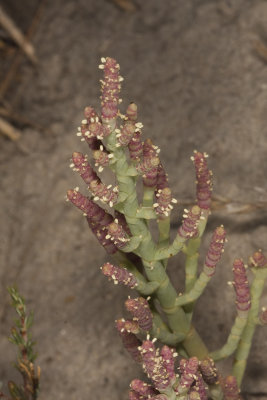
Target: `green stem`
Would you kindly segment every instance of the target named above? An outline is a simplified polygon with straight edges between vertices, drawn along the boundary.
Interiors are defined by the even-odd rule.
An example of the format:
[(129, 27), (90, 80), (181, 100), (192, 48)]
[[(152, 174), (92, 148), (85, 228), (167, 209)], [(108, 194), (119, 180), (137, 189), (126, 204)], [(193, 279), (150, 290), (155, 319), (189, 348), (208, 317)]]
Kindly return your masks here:
[(175, 304), (178, 306), (183, 306), (191, 303), (195, 301), (202, 294), (211, 278), (207, 276), (204, 272), (201, 272), (201, 273), (198, 279), (196, 280), (194, 285), (192, 289), (187, 293), (181, 296), (178, 296)]
[(177, 336), (179, 335), (174, 334), (170, 331), (168, 327), (163, 321), (161, 317), (157, 311), (152, 311), (153, 317), (153, 326), (151, 331), (150, 332), (153, 337), (155, 337), (161, 341), (161, 342), (170, 346), (174, 346), (184, 338), (182, 337)]
[(214, 361), (218, 361), (230, 356), (230, 355), (234, 353), (237, 348), (241, 336), (247, 322), (247, 317), (241, 317), (237, 315), (233, 326), (229, 335), (226, 343), (222, 348), (211, 353), (210, 352), (210, 356)]
[(154, 197), (154, 192), (155, 188), (153, 187), (148, 187), (143, 185), (143, 203), (142, 201), (143, 207), (153, 207)]

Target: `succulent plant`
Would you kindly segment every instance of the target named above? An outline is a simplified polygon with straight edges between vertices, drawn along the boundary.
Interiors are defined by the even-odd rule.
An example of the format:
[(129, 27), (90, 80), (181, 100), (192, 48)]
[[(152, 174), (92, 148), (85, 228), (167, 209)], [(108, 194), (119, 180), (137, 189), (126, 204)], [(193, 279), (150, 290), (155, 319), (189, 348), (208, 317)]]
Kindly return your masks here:
[[(105, 73), (101, 82), (101, 106), (99, 114), (90, 106), (85, 108), (83, 120), (77, 134), (90, 148), (94, 165), (89, 162), (87, 156), (77, 152), (73, 153), (71, 167), (78, 172), (91, 192), (91, 196), (85, 196), (76, 188), (67, 192), (67, 199), (83, 212), (93, 233), (104, 248), (114, 259), (101, 267), (102, 273), (115, 283), (123, 284), (138, 292), (138, 297), (126, 300), (125, 306), (132, 316), (131, 320), (119, 319), (115, 325), (124, 345), (135, 361), (141, 363), (150, 383), (136, 379), (130, 383), (129, 399), (134, 400), (159, 399), (239, 399), (242, 381), (256, 324), (266, 325), (266, 309), (259, 311), (259, 303), (267, 273), (267, 260), (261, 251), (257, 251), (248, 262), (253, 278), (249, 286), (246, 267), (240, 258), (233, 260), (233, 287), (236, 293), (236, 317), (226, 343), (222, 348), (211, 353), (191, 321), (195, 304), (214, 274), (223, 252), (227, 234), (223, 226), (218, 226), (213, 233), (202, 270), (198, 274), (199, 250), (203, 234), (211, 211), (212, 175), (207, 163), (207, 154), (195, 150), (192, 157), (196, 174), (196, 205), (184, 210), (182, 222), (177, 231), (174, 240), (170, 240), (170, 220), (176, 201), (169, 186), (167, 174), (159, 156), (159, 150), (150, 139), (142, 140), (143, 124), (138, 121), (137, 105), (131, 102), (124, 115), (120, 110), (120, 90), (123, 79), (120, 75), (120, 67), (115, 59), (102, 57), (100, 68)], [(178, 294), (168, 275), (168, 260), (180, 253), (185, 253), (185, 290), (183, 294)], [(222, 377), (214, 362), (234, 355), (233, 369), (227, 377)], [(114, 173), (116, 184), (112, 186), (104, 183), (99, 175), (106, 167)], [(150, 224), (150, 220), (155, 220), (158, 228), (157, 240), (153, 239)], [(142, 200), (137, 196), (137, 180), (142, 180), (143, 187)], [(155, 341), (162, 344), (155, 346)]]

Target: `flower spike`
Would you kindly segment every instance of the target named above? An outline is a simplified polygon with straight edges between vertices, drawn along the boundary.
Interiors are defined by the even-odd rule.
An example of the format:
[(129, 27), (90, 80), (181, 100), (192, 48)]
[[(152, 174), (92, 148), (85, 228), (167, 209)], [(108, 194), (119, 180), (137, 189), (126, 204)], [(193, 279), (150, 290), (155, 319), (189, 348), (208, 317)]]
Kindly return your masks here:
[(115, 284), (120, 283), (121, 283), (131, 288), (133, 288), (137, 286), (137, 282), (133, 274), (128, 271), (127, 269), (118, 267), (113, 265), (109, 263), (105, 263), (101, 268), (103, 274), (113, 280)]
[(208, 251), (205, 261), (204, 270), (207, 276), (211, 277), (215, 272), (215, 268), (222, 255), (224, 247), (226, 233), (223, 226), (220, 226), (214, 231)]
[(139, 327), (143, 330), (146, 331), (150, 331), (152, 327), (152, 314), (150, 310), (149, 305), (146, 299), (142, 297), (138, 297), (140, 298), (132, 299), (130, 298), (126, 300), (125, 304), (128, 311), (131, 312), (134, 317), (138, 323)]
[(188, 211), (189, 210), (184, 210), (185, 214), (183, 215), (184, 219), (182, 223), (182, 224), (178, 230), (178, 234), (182, 237), (184, 238), (188, 238), (196, 236), (198, 231), (198, 223), (200, 219), (201, 215), (201, 210), (198, 206), (194, 206)]
[(139, 350), (139, 346), (141, 345), (141, 342), (134, 333), (130, 332), (128, 332), (125, 328), (125, 320), (121, 319), (116, 321), (116, 327), (122, 340), (124, 346), (129, 353), (136, 362), (141, 362), (142, 360), (141, 354)]
[(243, 314), (246, 315), (251, 306), (250, 292), (245, 268), (243, 261), (240, 259), (236, 259), (234, 262), (233, 266), (234, 282), (234, 286), (236, 293), (236, 305), (238, 313), (241, 317)]
[(194, 154), (192, 158), (195, 166), (197, 182), (197, 198), (198, 206), (203, 209), (209, 209), (211, 205), (212, 183), (212, 172), (208, 168), (206, 160), (207, 156), (205, 153), (197, 152), (199, 151), (194, 151)]

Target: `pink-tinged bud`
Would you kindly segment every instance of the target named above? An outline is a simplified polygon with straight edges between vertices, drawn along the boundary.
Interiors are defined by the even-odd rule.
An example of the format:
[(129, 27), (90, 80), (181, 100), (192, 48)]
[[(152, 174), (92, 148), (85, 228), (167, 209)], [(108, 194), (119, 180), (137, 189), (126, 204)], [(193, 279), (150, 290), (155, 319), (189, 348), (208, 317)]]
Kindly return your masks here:
[(173, 208), (172, 201), (174, 201), (174, 198), (173, 200), (171, 194), (171, 190), (168, 186), (163, 189), (159, 189), (156, 193), (156, 202), (153, 206), (155, 209), (155, 211), (159, 218), (162, 219), (169, 217), (170, 213)]
[(153, 386), (146, 383), (138, 379), (134, 379), (131, 383), (130, 385), (131, 389), (138, 393), (140, 395), (145, 397), (149, 397), (149, 398), (158, 394), (158, 392)]
[(100, 180), (96, 173), (90, 165), (87, 160), (87, 157), (82, 154), (83, 153), (78, 152), (74, 152), (72, 156), (72, 158), (73, 164), (70, 166), (73, 166), (75, 171), (77, 171), (88, 186), (91, 182), (95, 180), (95, 181), (99, 182)]
[(119, 76), (119, 72), (120, 68), (116, 60), (108, 57), (106, 59), (102, 59), (103, 65), (100, 66), (101, 69), (104, 69), (104, 80), (100, 82), (102, 83), (101, 89), (102, 93), (101, 97), (102, 113), (102, 118), (107, 119), (112, 119), (117, 117), (118, 111), (119, 98), (119, 94), (121, 87), (120, 81), (123, 79)]
[(207, 154), (195, 151), (192, 158), (195, 166), (197, 182), (197, 198), (198, 206), (203, 209), (209, 209), (211, 205), (212, 183), (212, 172), (208, 168), (206, 160)]
[(149, 331), (152, 327), (152, 314), (149, 307), (147, 300), (142, 297), (138, 297), (140, 298), (132, 299), (130, 298), (126, 300), (125, 305), (127, 310), (132, 313), (132, 314), (137, 321), (138, 324), (141, 329), (145, 331)]
[(201, 215), (201, 210), (198, 206), (194, 206), (188, 211), (189, 210), (184, 210), (185, 214), (183, 216), (184, 218), (182, 224), (178, 230), (178, 233), (181, 237), (186, 238), (190, 238), (196, 236), (198, 232), (198, 223), (200, 219)]
[(88, 127), (88, 132), (84, 135), (87, 136), (89, 138), (97, 138), (101, 140), (109, 134), (109, 132), (105, 126), (98, 120), (97, 121), (91, 122)]
[(106, 238), (107, 234), (107, 229), (99, 224), (91, 222), (90, 218), (87, 218), (87, 221), (89, 226), (101, 245), (102, 245), (107, 252), (109, 254), (113, 254), (117, 252), (119, 250), (111, 240)]
[(253, 267), (263, 268), (267, 268), (267, 259), (264, 255), (261, 250), (259, 250), (255, 252), (251, 258), (250, 256), (250, 266)]
[(137, 168), (138, 172), (142, 174), (143, 178), (143, 182), (144, 186), (148, 187), (152, 187), (156, 186), (157, 180), (158, 168), (159, 162), (159, 158), (156, 156), (146, 156), (148, 157), (144, 157), (143, 162), (137, 166)]
[(115, 244), (119, 249), (124, 247), (130, 240), (130, 239), (126, 233), (123, 229), (118, 223), (114, 222), (113, 222), (107, 226), (108, 234), (107, 238), (110, 238)]
[(208, 357), (207, 357), (200, 361), (200, 370), (202, 374), (202, 376), (204, 380), (208, 385), (212, 385), (217, 383), (219, 379), (219, 374), (214, 362), (212, 358)]
[(124, 346), (129, 353), (132, 357), (138, 363), (142, 361), (141, 352), (140, 354), (139, 348), (141, 344), (141, 341), (137, 338), (135, 334), (126, 331), (125, 326), (125, 321), (123, 320), (117, 320), (116, 323), (116, 327), (122, 340)]
[(93, 107), (89, 106), (85, 107), (84, 111), (84, 115), (88, 122), (89, 124), (91, 120), (91, 119), (97, 117), (97, 114)]
[(137, 322), (132, 320), (125, 320), (124, 323), (124, 328), (128, 333), (132, 333), (136, 335), (141, 332), (140, 331), (140, 330)]
[(126, 115), (129, 121), (135, 122), (137, 119), (137, 105), (134, 103), (130, 103), (128, 107), (127, 106)]
[(161, 162), (160, 162), (158, 166), (157, 184), (157, 190), (161, 190), (167, 187), (169, 187), (168, 180), (168, 175), (167, 175), (163, 166)]
[(238, 313), (241, 316), (246, 316), (249, 309), (250, 309), (251, 305), (250, 291), (246, 273), (246, 270), (243, 262), (241, 259), (237, 259), (234, 261), (233, 268), (234, 280), (233, 284), (236, 292), (236, 305)]
[(170, 380), (168, 375), (164, 367), (161, 359), (158, 354), (156, 350), (153, 342), (149, 340), (145, 340), (147, 341), (143, 341), (142, 345), (139, 349), (142, 356), (143, 366), (146, 373), (148, 377), (152, 380), (154, 384), (156, 389), (161, 390), (167, 388), (170, 384)]
[(234, 376), (229, 376), (225, 378), (224, 383), (223, 392), (224, 390), (224, 400), (239, 400), (240, 398), (240, 393), (236, 379)]
[(170, 381), (173, 384), (175, 382), (176, 378), (174, 368), (175, 368), (174, 363), (174, 350), (169, 347), (166, 345), (164, 345), (161, 350), (160, 353), (162, 360), (163, 365), (166, 371)]
[(132, 236), (131, 232), (124, 215), (120, 212), (116, 210), (115, 209), (114, 216), (115, 214), (115, 219), (117, 219), (119, 224), (127, 234), (128, 236)]
[(99, 226), (104, 227), (111, 223), (113, 221), (113, 217), (104, 210), (90, 199), (79, 192), (80, 191), (73, 189), (75, 190), (68, 190), (67, 195), (68, 199), (78, 208), (85, 213), (87, 217), (90, 221), (91, 223), (96, 224), (96, 222)]
[(126, 146), (129, 144), (133, 137), (135, 132), (135, 125), (131, 122), (126, 122), (123, 126), (120, 132), (117, 136), (119, 144), (122, 146)]
[(214, 232), (210, 243), (205, 261), (204, 270), (205, 274), (209, 277), (211, 277), (215, 272), (215, 270), (216, 266), (222, 255), (224, 247), (226, 233), (223, 226), (221, 226), (216, 228)]
[(109, 153), (103, 149), (102, 145), (100, 148), (94, 151), (93, 150), (93, 155), (95, 162), (95, 166), (98, 167), (99, 167), (99, 171), (100, 173), (103, 169), (103, 167), (105, 167), (109, 165)]
[(109, 263), (105, 263), (102, 267), (102, 273), (106, 276), (113, 280), (115, 284), (121, 283), (128, 287), (133, 288), (137, 286), (138, 285), (136, 279), (133, 274), (128, 271), (126, 270), (128, 269), (118, 267), (113, 265)]
[(179, 393), (187, 392), (193, 383), (196, 379), (196, 374), (198, 370), (199, 363), (197, 357), (191, 357), (189, 360), (183, 359), (180, 362), (180, 369), (181, 373), (180, 380), (179, 384), (176, 390)]
[(159, 158), (155, 156), (151, 156), (153, 157), (149, 157), (145, 158), (143, 162), (137, 166), (137, 170), (145, 177), (150, 173), (153, 173), (153, 177), (154, 176), (156, 172), (157, 175), (157, 169), (159, 162)]
[(128, 145), (129, 152), (130, 158), (133, 161), (138, 161), (140, 158), (142, 154), (143, 150), (143, 144), (141, 140), (141, 133), (139, 132), (135, 132), (133, 136)]
[(115, 204), (116, 204), (118, 198), (117, 189), (116, 187), (112, 189), (111, 190), (111, 185), (107, 186), (100, 181), (98, 180), (93, 180), (92, 182), (91, 180), (89, 187), (92, 192), (94, 196), (94, 200), (97, 201), (99, 200), (107, 204), (111, 207)]

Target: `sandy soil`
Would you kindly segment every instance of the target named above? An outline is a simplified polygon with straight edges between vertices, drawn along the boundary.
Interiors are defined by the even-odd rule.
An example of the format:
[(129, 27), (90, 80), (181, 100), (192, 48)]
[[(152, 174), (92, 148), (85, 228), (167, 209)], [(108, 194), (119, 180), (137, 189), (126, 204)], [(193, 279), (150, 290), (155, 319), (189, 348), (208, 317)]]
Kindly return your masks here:
[[(267, 2), (263, 0), (208, 1), (202, 0), (134, 0), (136, 11), (126, 13), (109, 1), (77, 0), (47, 0), (46, 7), (33, 41), (41, 63), (36, 72), (26, 61), (22, 69), (23, 80), (14, 86), (9, 96), (17, 95), (17, 110), (44, 127), (45, 131), (25, 127), (21, 140), (16, 144), (1, 137), (0, 166), (1, 170), (0, 193), (1, 292), (0, 375), (3, 382), (17, 377), (11, 365), (15, 353), (6, 340), (13, 318), (5, 288), (15, 282), (35, 315), (34, 335), (38, 344), (38, 361), (42, 369), (41, 399), (126, 399), (129, 381), (141, 375), (140, 369), (128, 358), (114, 329), (114, 320), (124, 315), (123, 302), (129, 292), (110, 283), (100, 274), (99, 268), (107, 258), (94, 239), (80, 213), (63, 199), (67, 189), (83, 183), (68, 167), (73, 150), (88, 151), (75, 135), (85, 105), (99, 106), (99, 73), (98, 66), (100, 57), (108, 55), (119, 60), (125, 81), (123, 87), (123, 107), (133, 100), (138, 104), (145, 137), (151, 137), (161, 149), (161, 157), (168, 171), (174, 194), (179, 199), (194, 199), (194, 172), (190, 157), (194, 149), (207, 152), (215, 178), (214, 189), (215, 195), (246, 203), (266, 200), (267, 150), (267, 63), (256, 54), (255, 43), (266, 37)], [(211, 216), (201, 251), (202, 260), (213, 228), (222, 222), (227, 229), (229, 242), (216, 276), (198, 305), (195, 321), (199, 331), (212, 350), (221, 345), (226, 339), (235, 315), (233, 289), (226, 284), (231, 278), (231, 267), (234, 257), (241, 257), (246, 261), (253, 251), (261, 247), (267, 254), (267, 211), (228, 214), (226, 209)], [(257, 330), (244, 384), (247, 398), (267, 399), (267, 350), (266, 329)], [(170, 273), (178, 290), (182, 290), (182, 259), (170, 264)], [(181, 217), (176, 209), (173, 215), (173, 232)], [(262, 304), (267, 304), (267, 293), (265, 289)]]

